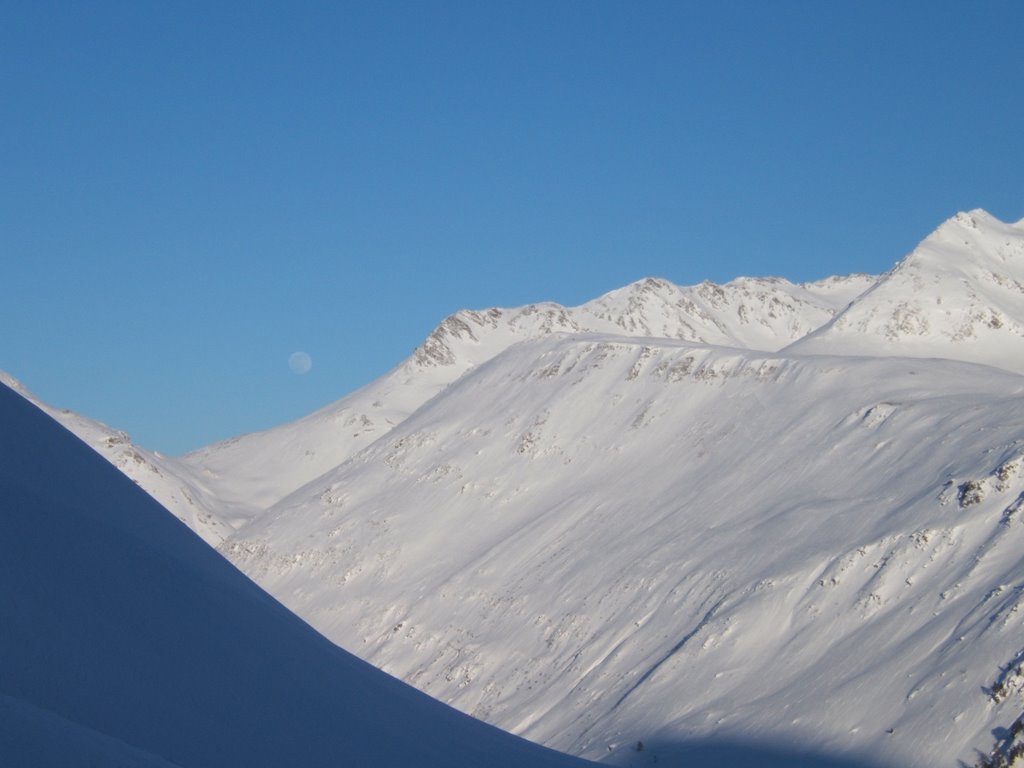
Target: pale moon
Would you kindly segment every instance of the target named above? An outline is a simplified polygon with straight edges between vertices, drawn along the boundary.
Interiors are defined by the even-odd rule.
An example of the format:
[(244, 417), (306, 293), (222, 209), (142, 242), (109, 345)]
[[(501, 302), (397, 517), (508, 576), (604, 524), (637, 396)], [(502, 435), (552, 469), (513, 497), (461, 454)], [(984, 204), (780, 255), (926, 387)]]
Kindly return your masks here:
[(288, 362), (288, 366), (295, 374), (302, 375), (308, 373), (312, 367), (312, 359), (310, 355), (305, 352), (297, 351), (290, 355)]

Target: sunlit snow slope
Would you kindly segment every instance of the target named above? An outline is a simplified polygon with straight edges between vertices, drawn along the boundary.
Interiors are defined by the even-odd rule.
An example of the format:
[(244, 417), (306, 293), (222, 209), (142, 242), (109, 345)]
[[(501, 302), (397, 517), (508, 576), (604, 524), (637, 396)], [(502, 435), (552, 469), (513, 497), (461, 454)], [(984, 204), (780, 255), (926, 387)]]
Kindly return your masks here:
[(214, 768), (229, 766), (393, 766), (397, 767), (574, 766), (583, 762), (545, 750), (466, 717), (385, 675), (327, 642), (238, 572), (93, 451), (8, 387), (0, 385), (0, 714), (0, 764), (17, 767), (114, 766)]
[(378, 442), (221, 545), (230, 558), (322, 631), (372, 662), (467, 711), (560, 749), (615, 761), (615, 745), (698, 737), (777, 739), (919, 766), (949, 765), (991, 745), (991, 728), (1010, 725), (1021, 710), (1019, 691), (997, 707), (983, 692), (1024, 649), (1021, 627), (1024, 466), (1024, 378), (959, 362), (898, 359), (793, 358), (674, 343), (633, 342), (611, 337), (564, 337), (516, 347), (465, 377)]
[[(1024, 293), (1013, 286), (1024, 269), (1024, 231), (977, 211), (949, 220), (887, 276), (832, 281), (832, 303), (807, 299), (810, 288), (763, 280), (681, 290), (657, 280), (640, 283), (571, 311), (553, 307), (519, 310), (533, 329), (515, 345), (507, 312), (461, 313), (447, 320), (420, 352), (462, 374), (378, 438), (281, 500), (220, 546), (226, 555), (324, 633), (385, 669), (464, 710), (558, 748), (610, 762), (668, 759), (674, 744), (696, 738), (773, 741), (912, 766), (954, 765), (995, 747), (1023, 709), (1016, 668), (1024, 657), (1019, 605), (1024, 582), (1020, 507), (1024, 486), (1024, 383), (1015, 349), (1024, 320)], [(737, 287), (757, 286), (763, 298), (736, 300)], [(1013, 695), (992, 697), (985, 690), (1004, 678)], [(909, 341), (900, 329), (911, 314), (918, 333)]]
[(959, 214), (944, 223), (899, 264), (832, 321), (791, 346), (793, 352), (835, 354), (886, 355), (950, 358), (984, 363), (1024, 374), (1024, 222), (1006, 225), (982, 210)]
[(374, 383), (302, 419), (261, 433), (243, 436), (190, 453), (184, 460), (224, 500), (250, 511), (251, 517), (377, 440), (460, 376), (516, 343), (556, 333), (606, 332), (776, 350), (818, 327), (873, 283), (875, 278), (859, 275), (797, 286), (779, 278), (741, 278), (723, 286), (708, 283), (683, 288), (662, 280), (648, 279), (610, 293), (582, 306), (569, 308), (548, 302), (514, 309), (464, 310), (446, 319), (408, 360)]

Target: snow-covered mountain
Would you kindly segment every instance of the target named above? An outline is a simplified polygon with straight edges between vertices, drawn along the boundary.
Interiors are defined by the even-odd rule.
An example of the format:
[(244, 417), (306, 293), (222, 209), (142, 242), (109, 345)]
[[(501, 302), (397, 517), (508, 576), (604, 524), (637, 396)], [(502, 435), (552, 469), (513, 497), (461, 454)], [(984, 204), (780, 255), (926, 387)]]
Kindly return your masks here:
[(369, 386), (297, 422), (202, 449), (183, 458), (174, 472), (202, 485), (212, 516), (231, 527), (219, 550), (332, 641), (468, 713), (556, 748), (616, 765), (955, 765), (1019, 743), (1024, 706), (1024, 567), (1019, 554), (1024, 543), (1024, 222), (1010, 225), (976, 210), (950, 219), (888, 273), (797, 285), (775, 278), (681, 287), (650, 278), (571, 309), (552, 304), (456, 313), (443, 322), (408, 361)]
[(1023, 710), (1019, 690), (997, 708), (984, 692), (1021, 654), (1024, 526), (1017, 510), (1024, 495), (1024, 379), (1014, 374), (948, 361), (783, 356), (604, 336), (569, 336), (520, 345), (464, 377), (382, 440), (276, 507), (221, 546), (230, 559), (332, 639), (382, 668), (479, 717), (568, 752), (614, 761), (616, 746), (673, 741), (684, 736), (778, 739), (912, 765), (952, 764), (989, 745), (993, 726), (1009, 726)]
[(483, 766), (571, 768), (584, 762), (546, 750), (471, 719), (390, 678), (328, 642), (250, 582), (106, 462), (26, 400), (0, 384), (0, 582), (0, 764), (14, 768), (86, 766), (157, 768), (220, 768), (224, 766), (389, 766), (393, 768), (473, 768)]
[(798, 286), (779, 278), (756, 279), (741, 278), (722, 286), (707, 282), (683, 289), (664, 280), (646, 279), (574, 308), (547, 302), (514, 309), (463, 310), (445, 319), (408, 360), (380, 379), (350, 395), (298, 421), (203, 448), (183, 458), (220, 498), (256, 516), (264, 509), (333, 468), (377, 440), (466, 372), (498, 355), (513, 344), (554, 334), (597, 332), (676, 339), (773, 351), (813, 331), (875, 282), (873, 277), (857, 275)]
[[(950, 220), (886, 276), (835, 279), (811, 286), (751, 280), (681, 289), (661, 281), (644, 281), (572, 310), (550, 305), (456, 314), (440, 327), (407, 365), (451, 369), (458, 375), (438, 394), (342, 463), (281, 500), (220, 547), (230, 559), (337, 642), (462, 709), (558, 748), (609, 762), (638, 760), (626, 745), (708, 736), (779, 740), (908, 765), (955, 764), (993, 746), (992, 729), (1009, 728), (1024, 708), (1019, 692), (996, 703), (982, 689), (1011, 674), (1024, 651), (1015, 611), (1024, 573), (1019, 563), (1024, 423), (1017, 361), (994, 355), (1024, 321), (1024, 296), (1008, 287), (1024, 267), (1024, 232), (977, 211)], [(856, 326), (848, 319), (879, 305), (873, 316), (887, 319), (914, 308), (924, 343), (891, 346), (886, 321)], [(969, 224), (966, 246), (957, 247), (957, 231)], [(1001, 365), (1003, 372), (964, 361)]]
[(834, 319), (792, 345), (792, 352), (859, 355), (882, 355), (950, 358), (976, 362), (1024, 373), (1024, 222), (1006, 225), (980, 209), (958, 214), (944, 223), (894, 268)]

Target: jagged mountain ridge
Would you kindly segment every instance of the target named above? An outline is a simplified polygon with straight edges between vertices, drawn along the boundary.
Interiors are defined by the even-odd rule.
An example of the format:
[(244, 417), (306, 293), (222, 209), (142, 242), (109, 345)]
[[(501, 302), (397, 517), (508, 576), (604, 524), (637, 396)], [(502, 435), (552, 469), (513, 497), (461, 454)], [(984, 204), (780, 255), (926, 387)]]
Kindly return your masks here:
[(516, 343), (552, 334), (598, 332), (677, 339), (765, 350), (776, 350), (820, 326), (875, 280), (862, 274), (797, 285), (780, 278), (740, 278), (722, 286), (707, 282), (685, 289), (663, 280), (648, 278), (574, 308), (547, 302), (514, 309), (462, 310), (445, 319), (403, 364), (366, 387), (295, 422), (209, 446), (185, 456), (183, 461), (200, 473), (220, 497), (240, 506), (249, 505), (252, 516), (329, 470), (380, 438), (453, 381)]
[(516, 309), (463, 310), (447, 318), (416, 352), (413, 359), (424, 364), (476, 366), (516, 342), (555, 333), (608, 333), (637, 337), (666, 338), (724, 346), (773, 351), (814, 330), (872, 285), (876, 279), (863, 274), (797, 285), (781, 278), (738, 278), (721, 286), (707, 281), (692, 287), (679, 287), (663, 279), (647, 278), (570, 309), (554, 303), (535, 304)]
[(953, 216), (884, 276), (853, 275), (797, 285), (780, 278), (739, 278), (721, 286), (707, 282), (684, 288), (654, 277), (639, 281), (574, 308), (546, 302), (515, 309), (463, 310), (445, 319), (406, 362), (366, 387), (298, 421), (203, 448), (183, 458), (218, 496), (242, 510), (247, 520), (374, 442), (459, 377), (516, 343), (555, 333), (611, 333), (634, 337), (666, 338), (763, 351), (790, 348), (793, 353), (950, 357), (1024, 372), (1024, 326), (1024, 258), (1024, 226), (1003, 223), (980, 209)]

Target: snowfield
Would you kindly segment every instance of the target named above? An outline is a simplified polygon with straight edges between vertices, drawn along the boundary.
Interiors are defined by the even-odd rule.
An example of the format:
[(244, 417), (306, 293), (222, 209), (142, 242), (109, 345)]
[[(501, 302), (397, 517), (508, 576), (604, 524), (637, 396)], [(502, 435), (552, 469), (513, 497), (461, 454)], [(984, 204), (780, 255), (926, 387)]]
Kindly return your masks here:
[(790, 358), (674, 343), (573, 336), (520, 346), (464, 377), (382, 440), (282, 502), (220, 546), (230, 559), (341, 646), (469, 713), (559, 749), (597, 759), (640, 740), (728, 736), (777, 738), (841, 753), (857, 749), (902, 765), (937, 765), (987, 746), (993, 725), (1009, 725), (1020, 712), (1019, 696), (996, 708), (983, 691), (1024, 648), (1020, 623), (1024, 519), (1017, 514), (1024, 485), (1024, 381), (1019, 376), (957, 362), (900, 359)]
[(335, 643), (393, 675), (475, 717), (558, 750), (614, 765), (959, 766), (1020, 744), (1024, 687), (1024, 222), (1004, 224), (980, 210), (950, 218), (886, 275), (838, 277), (802, 286), (772, 277), (684, 287), (649, 278), (572, 309), (551, 304), (455, 313), (408, 360), (376, 382), (297, 422), (202, 449), (176, 461), (135, 449), (144, 461), (118, 461), (103, 430), (65, 414), (64, 421), (159, 499), (188, 497), (194, 507), (166, 505), (246, 574)]

